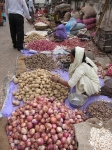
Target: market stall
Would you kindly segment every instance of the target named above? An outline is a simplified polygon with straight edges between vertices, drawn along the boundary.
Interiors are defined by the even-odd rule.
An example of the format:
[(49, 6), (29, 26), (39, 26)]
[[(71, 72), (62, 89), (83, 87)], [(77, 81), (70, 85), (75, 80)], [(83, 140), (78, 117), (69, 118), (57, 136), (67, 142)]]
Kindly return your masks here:
[[(57, 82), (56, 83), (51, 80), (51, 77), (54, 76), (61, 78), (67, 81), (69, 80), (68, 69), (70, 65), (70, 57), (67, 53), (72, 49), (77, 46), (83, 47), (96, 53), (96, 48), (92, 47), (91, 41), (84, 41), (80, 40), (80, 38), (72, 36), (62, 42), (54, 42), (50, 41), (47, 37), (47, 30), (49, 26), (47, 20), (37, 20), (34, 25), (37, 30), (29, 31), (26, 35), (24, 39), (26, 49), (21, 50), (21, 56), (17, 58), (15, 75), (10, 82), (7, 90), (7, 94), (1, 113), (3, 120), (3, 122), (1, 118), (0, 120), (2, 131), (7, 140), (2, 141), (1, 134), (0, 137), (0, 143), (2, 143), (2, 147), (0, 147), (0, 150), (9, 150), (9, 146), (11, 150), (69, 150), (89, 150), (95, 148), (98, 150), (111, 150), (112, 140), (112, 132), (107, 128), (110, 127), (112, 115), (112, 94), (108, 92), (112, 91), (111, 83), (110, 85), (102, 79), (101, 80), (100, 67), (99, 72), (99, 79), (101, 87), (107, 86), (109, 90), (105, 91), (100, 91), (103, 93), (99, 95), (90, 96), (80, 95), (76, 94), (76, 90), (75, 87), (70, 89), (67, 87)], [(104, 136), (104, 140), (95, 138), (98, 134)], [(108, 67), (107, 72), (110, 76), (111, 72)], [(107, 95), (103, 94), (107, 91)], [(85, 128), (87, 129), (85, 133)], [(3, 144), (5, 142), (8, 144)], [(105, 145), (108, 144), (108, 147)], [(101, 141), (98, 143), (97, 141)], [(107, 123), (106, 125), (105, 120)], [(102, 147), (99, 149), (97, 148)]]

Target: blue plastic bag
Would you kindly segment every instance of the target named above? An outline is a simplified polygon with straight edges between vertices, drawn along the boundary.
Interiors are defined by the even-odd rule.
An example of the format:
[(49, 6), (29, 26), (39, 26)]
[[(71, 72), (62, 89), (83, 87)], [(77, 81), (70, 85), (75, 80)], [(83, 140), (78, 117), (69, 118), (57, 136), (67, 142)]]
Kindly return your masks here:
[(67, 34), (69, 34), (71, 29), (77, 24), (77, 22), (75, 18), (70, 18), (70, 19), (65, 26), (66, 28)]

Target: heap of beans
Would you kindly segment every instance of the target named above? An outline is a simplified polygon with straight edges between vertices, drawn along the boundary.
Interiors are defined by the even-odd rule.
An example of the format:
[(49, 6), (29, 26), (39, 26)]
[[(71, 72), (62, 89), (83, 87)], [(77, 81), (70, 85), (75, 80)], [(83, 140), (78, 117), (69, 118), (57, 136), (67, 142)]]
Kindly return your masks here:
[(46, 38), (36, 33), (32, 33), (24, 37), (24, 41), (25, 43), (29, 43), (34, 41), (37, 40), (44, 39)]
[(51, 99), (48, 99), (44, 97), (36, 97), (32, 102), (28, 102), (23, 106), (20, 107), (13, 112), (11, 117), (8, 120), (7, 132), (9, 141), (12, 149), (10, 150), (62, 150), (76, 150), (76, 147), (77, 143), (75, 142), (75, 138), (73, 128), (73, 124), (79, 123), (84, 121), (82, 117), (82, 112), (78, 110), (73, 111), (63, 104), (62, 104), (58, 102), (52, 102)]
[(54, 43), (50, 41), (44, 40), (39, 40), (35, 41), (31, 43), (29, 43), (27, 47), (28, 49), (32, 49), (38, 51), (51, 51), (55, 49), (57, 45)]
[(48, 70), (52, 70), (56, 68), (57, 67), (56, 63), (57, 64), (55, 60), (54, 62), (54, 60), (52, 56), (53, 55), (48, 55), (40, 53), (38, 54), (36, 54), (25, 58), (25, 63), (27, 68), (31, 70), (33, 70), (39, 68)]
[(87, 112), (93, 117), (95, 117), (99, 119), (99, 120), (106, 121), (110, 119), (111, 117), (112, 119), (112, 104), (108, 102), (101, 101), (97, 101), (95, 102), (94, 102), (90, 104), (89, 105), (87, 108)]

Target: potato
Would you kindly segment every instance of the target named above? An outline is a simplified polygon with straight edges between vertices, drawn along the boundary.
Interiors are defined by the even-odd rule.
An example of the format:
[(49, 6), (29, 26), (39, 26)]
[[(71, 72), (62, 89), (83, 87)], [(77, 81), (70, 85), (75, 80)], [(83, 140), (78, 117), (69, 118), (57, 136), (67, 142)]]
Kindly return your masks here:
[(21, 101), (22, 100), (21, 96), (18, 96), (18, 100)]
[(16, 92), (12, 92), (12, 95), (15, 96), (16, 94)]
[(12, 104), (18, 106), (20, 105), (20, 102), (16, 100), (14, 100), (13, 99)]
[(58, 94), (57, 90), (54, 90), (53, 92), (56, 96)]
[(45, 81), (43, 81), (40, 83), (44, 85), (45, 83)]
[(14, 78), (13, 81), (15, 84), (19, 84), (17, 83), (19, 82), (17, 78)]
[(56, 85), (55, 87), (60, 90), (61, 88), (61, 86), (60, 85)]
[(40, 94), (41, 93), (41, 89), (36, 89), (36, 94)]

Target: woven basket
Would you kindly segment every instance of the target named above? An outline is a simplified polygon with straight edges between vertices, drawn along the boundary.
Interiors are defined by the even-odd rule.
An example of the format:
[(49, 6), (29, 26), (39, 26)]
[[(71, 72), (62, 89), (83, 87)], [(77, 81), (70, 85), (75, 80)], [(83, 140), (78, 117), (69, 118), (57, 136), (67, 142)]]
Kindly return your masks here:
[(47, 24), (46, 26), (35, 26), (34, 24), (34, 28), (37, 30), (44, 30), (48, 28)]

